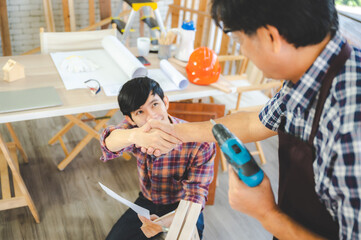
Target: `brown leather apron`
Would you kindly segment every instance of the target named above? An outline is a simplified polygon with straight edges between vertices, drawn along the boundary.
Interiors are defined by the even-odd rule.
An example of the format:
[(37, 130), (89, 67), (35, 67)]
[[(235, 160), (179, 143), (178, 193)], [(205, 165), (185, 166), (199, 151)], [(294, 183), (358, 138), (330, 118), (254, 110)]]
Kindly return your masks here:
[(324, 205), (320, 201), (318, 196), (315, 191), (315, 187), (313, 165), (315, 158), (315, 150), (313, 145), (313, 141), (317, 131), (324, 104), (329, 92), (333, 79), (341, 69), (350, 55), (351, 49), (347, 43), (343, 45), (340, 53), (332, 61), (329, 68), (326, 73), (321, 82), (320, 96), (318, 101), (310, 137), (308, 142), (302, 140), (294, 136), (284, 132), (285, 119), (283, 118), (278, 132), (279, 140), (279, 193), (278, 204), (281, 210), (306, 228), (328, 239), (338, 239), (339, 233), (339, 228), (338, 223), (334, 221)]

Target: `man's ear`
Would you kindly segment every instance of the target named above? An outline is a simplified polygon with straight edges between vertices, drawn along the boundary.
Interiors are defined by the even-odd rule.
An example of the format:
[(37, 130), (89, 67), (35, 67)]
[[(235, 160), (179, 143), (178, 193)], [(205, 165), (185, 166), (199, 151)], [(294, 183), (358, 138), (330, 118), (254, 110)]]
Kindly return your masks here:
[(125, 119), (133, 126), (136, 126), (136, 124), (129, 116), (125, 115)]
[(262, 27), (257, 30), (257, 32), (264, 45), (269, 48), (272, 52), (276, 53), (276, 54), (280, 52), (282, 42), (282, 38), (279, 33), (278, 29), (275, 27), (270, 25), (266, 25), (266, 27)]
[(169, 100), (167, 96), (164, 96), (163, 101), (165, 105), (167, 110), (168, 110), (169, 106)]

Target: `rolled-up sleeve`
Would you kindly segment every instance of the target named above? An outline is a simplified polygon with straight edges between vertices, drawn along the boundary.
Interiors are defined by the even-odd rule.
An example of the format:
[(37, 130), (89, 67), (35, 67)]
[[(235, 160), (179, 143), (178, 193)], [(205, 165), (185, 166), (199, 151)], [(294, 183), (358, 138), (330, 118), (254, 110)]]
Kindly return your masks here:
[(134, 148), (134, 145), (131, 145), (127, 147), (120, 150), (121, 151), (114, 152), (110, 151), (106, 146), (105, 140), (109, 135), (111, 132), (117, 129), (128, 129), (133, 128), (125, 119), (123, 122), (116, 126), (110, 126), (103, 130), (103, 131), (100, 138), (100, 144), (102, 155), (100, 158), (101, 161), (105, 162), (112, 159), (119, 157), (125, 152), (132, 152)]

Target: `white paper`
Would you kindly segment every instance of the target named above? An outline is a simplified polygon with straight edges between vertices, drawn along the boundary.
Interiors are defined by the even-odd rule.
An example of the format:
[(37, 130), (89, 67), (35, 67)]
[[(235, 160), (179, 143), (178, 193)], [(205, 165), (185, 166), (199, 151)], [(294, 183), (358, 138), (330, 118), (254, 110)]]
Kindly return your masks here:
[(159, 83), (160, 87), (162, 88), (164, 92), (171, 91), (180, 90), (178, 86), (176, 86), (164, 72), (160, 69), (149, 69), (148, 72), (148, 77), (154, 80)]
[(147, 75), (147, 70), (144, 66), (115, 36), (106, 36), (102, 41), (102, 46), (117, 64), (126, 74), (129, 79), (137, 77), (143, 77)]
[(140, 215), (145, 217), (148, 219), (150, 219), (150, 214), (149, 210), (139, 206), (121, 197), (117, 194), (102, 184), (103, 183), (98, 182), (101, 187), (107, 194), (120, 202), (124, 204), (133, 210)]
[(160, 61), (160, 68), (175, 85), (181, 90), (186, 88), (189, 84), (189, 82), (187, 78), (185, 77), (168, 62), (168, 61), (164, 59)]
[(160, 63), (160, 69), (149, 69), (148, 72), (148, 77), (158, 82), (163, 90), (164, 92), (169, 91), (182, 90), (186, 88), (189, 84), (189, 81), (176, 69), (166, 60), (161, 60)]
[[(96, 79), (105, 90), (106, 95), (111, 96), (118, 96), (119, 90), (124, 83), (135, 77), (146, 76), (147, 74), (147, 70), (135, 56), (114, 36), (107, 36), (102, 41), (103, 49), (76, 51), (50, 53), (54, 63), (62, 79), (67, 90), (81, 88), (88, 88), (83, 82), (89, 79)], [(85, 57), (100, 67), (94, 71), (74, 73), (61, 68), (61, 66), (65, 59), (72, 56)]]

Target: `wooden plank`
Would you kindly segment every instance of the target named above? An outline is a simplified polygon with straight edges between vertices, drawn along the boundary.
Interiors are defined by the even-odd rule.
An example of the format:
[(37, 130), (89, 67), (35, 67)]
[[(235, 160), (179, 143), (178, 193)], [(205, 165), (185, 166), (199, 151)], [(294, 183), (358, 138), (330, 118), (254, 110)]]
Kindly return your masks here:
[(70, 23), (70, 30), (72, 31), (76, 31), (76, 20), (75, 15), (74, 0), (68, 0), (69, 13)]
[[(109, 0), (99, 0), (100, 19), (101, 20), (111, 17), (111, 1)], [(103, 29), (107, 29), (109, 25), (110, 24), (106, 24), (101, 27)]]
[(58, 164), (58, 169), (62, 171), (78, 154), (93, 138), (93, 135), (91, 134), (87, 134), (76, 146), (69, 154), (67, 157)]
[[(180, 11), (172, 11), (171, 26), (171, 28), (178, 28), (179, 16)], [(180, 6), (181, 4), (181, 0), (174, 0), (173, 5), (178, 6), (176, 5)]]
[(1, 185), (2, 195), (2, 199), (9, 199), (11, 198), (10, 185), (9, 174), (8, 169), (8, 165), (3, 153), (0, 150), (0, 169)]
[[(17, 156), (16, 147), (15, 143), (8, 143), (7, 145), (12, 159), (14, 162), (14, 164), (18, 172), (20, 172), (18, 160)], [(22, 197), (23, 195), (21, 191), (17, 182), (13, 180), (14, 192), (14, 197)]]
[(94, 0), (88, 0), (88, 4), (89, 8), (88, 7), (89, 22), (89, 26), (93, 25), (94, 23), (95, 25), (95, 9)]
[(70, 22), (69, 5), (68, 0), (62, 0), (63, 15), (64, 23), (64, 31), (66, 32), (70, 32), (71, 30)]
[(198, 218), (202, 208), (202, 205), (198, 203), (190, 202), (190, 205), (188, 209), (184, 224), (179, 237), (179, 240), (187, 240), (191, 239), (195, 229)]
[[(195, 38), (194, 47), (197, 48), (201, 46), (202, 46), (203, 36), (202, 38), (204, 31), (204, 25), (206, 18), (205, 19), (204, 15), (198, 15), (197, 13), (197, 20), (196, 27)], [(207, 7), (207, 4), (208, 0), (199, 0), (199, 6), (198, 10), (201, 11), (206, 11)], [(195, 1), (196, 0), (193, 0), (193, 4)]]
[(28, 163), (28, 158), (18, 138), (11, 124), (12, 123), (6, 123), (6, 127), (7, 127), (11, 136), (11, 137), (16, 145), (17, 149), (19, 150), (21, 155), (22, 155), (24, 162)]
[(8, 23), (8, 19), (7, 8), (6, 0), (0, 0), (0, 24), (1, 36), (2, 46), (3, 56), (11, 56), (12, 54), (11, 44), (9, 27)]
[[(71, 129), (75, 124), (73, 121), (69, 121), (66, 125), (51, 138), (48, 142), (49, 145), (51, 145), (55, 143), (55, 142), (59, 140), (58, 139)], [(84, 114), (85, 113), (81, 113), (77, 115), (76, 118), (81, 119)]]
[(3, 210), (11, 209), (21, 207), (27, 206), (27, 203), (25, 198), (23, 197), (16, 197), (14, 198), (2, 200), (0, 202), (0, 211)]
[(19, 172), (16, 168), (14, 162), (11, 157), (8, 149), (0, 134), (0, 148), (12, 172), (13, 178), (18, 184), (20, 189), (24, 196), (28, 206), (36, 222), (39, 224), (40, 220), (39, 216), (32, 199), (21, 176)]
[(74, 4), (73, 0), (62, 0), (63, 11), (64, 27), (64, 31), (68, 32), (71, 31), (76, 31), (75, 15), (74, 8)]
[(179, 204), (177, 210), (176, 208), (176, 213), (173, 220), (168, 233), (166, 237), (166, 240), (173, 240), (178, 239), (179, 234), (183, 226), (183, 223), (187, 213), (190, 203), (189, 201), (181, 200)]
[(53, 13), (51, 0), (43, 0), (43, 5), (45, 18), (47, 27), (47, 31), (50, 32), (55, 32), (55, 27)]

